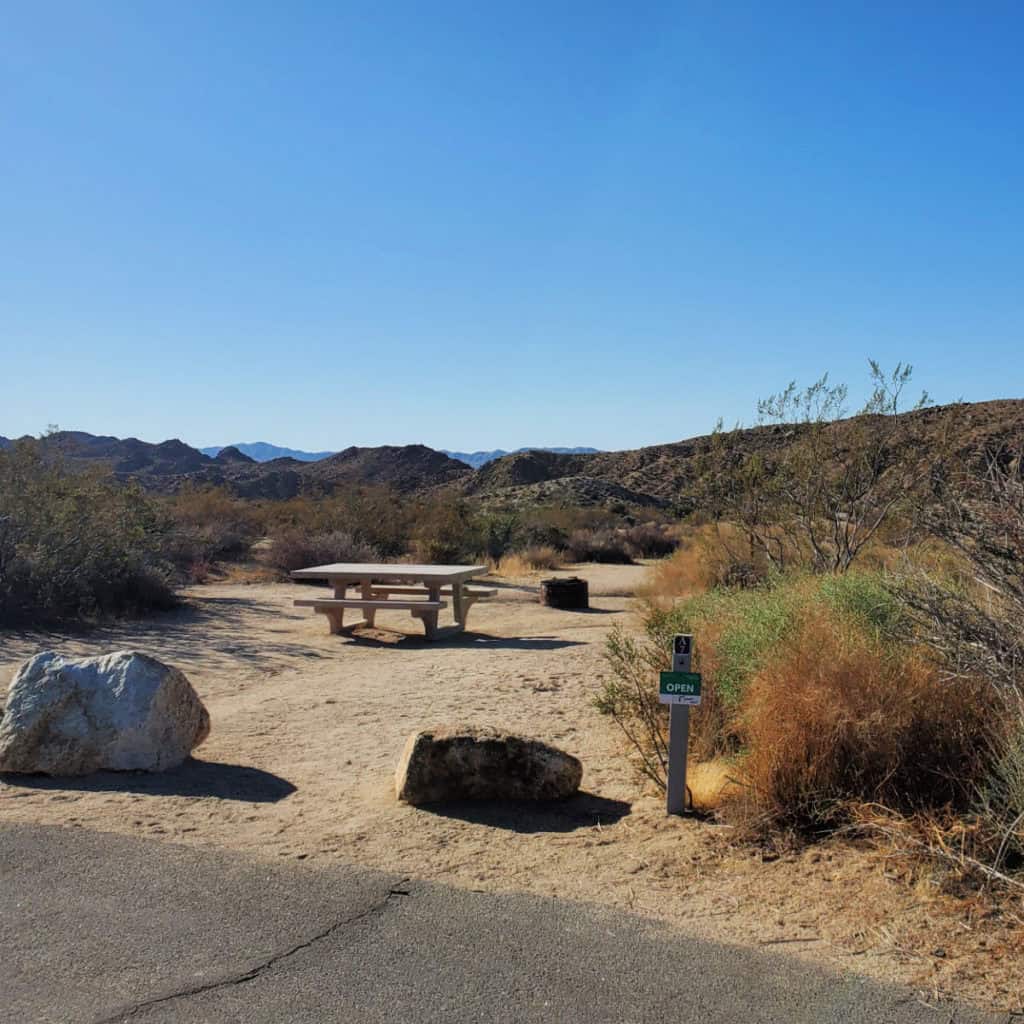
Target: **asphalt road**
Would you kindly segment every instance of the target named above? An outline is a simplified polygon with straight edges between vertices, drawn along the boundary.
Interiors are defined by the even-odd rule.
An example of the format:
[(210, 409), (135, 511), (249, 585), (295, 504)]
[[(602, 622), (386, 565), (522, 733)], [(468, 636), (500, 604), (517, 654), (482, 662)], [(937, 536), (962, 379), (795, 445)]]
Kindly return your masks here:
[(718, 1024), (857, 1022), (942, 1024), (1007, 1020), (963, 1008), (928, 1009), (907, 992), (809, 967), (785, 956), (699, 942), (636, 916), (557, 900), (518, 895), (477, 894), (349, 867), (326, 870), (255, 863), (229, 854), (70, 829), (0, 825), (0, 1013), (5, 1021), (29, 1024), (200, 1022), (223, 1024), (480, 1022), (686, 1022)]

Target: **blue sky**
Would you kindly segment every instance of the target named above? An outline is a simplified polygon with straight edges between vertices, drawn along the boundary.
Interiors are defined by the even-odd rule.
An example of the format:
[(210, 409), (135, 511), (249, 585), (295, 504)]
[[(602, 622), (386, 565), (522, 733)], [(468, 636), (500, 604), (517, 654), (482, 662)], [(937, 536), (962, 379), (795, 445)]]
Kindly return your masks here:
[(200, 444), (262, 439), (309, 449), (414, 441), (451, 449), (560, 443), (626, 448), (706, 432), (718, 418), (752, 420), (758, 396), (827, 371), (860, 395), (868, 358), (914, 363), (916, 384), (940, 400), (1023, 396), (1024, 247), (1024, 7), (1007, 3), (511, 3), (45, 2), (5, 5), (0, 48), (0, 367), (0, 434), (40, 433), (47, 425)]

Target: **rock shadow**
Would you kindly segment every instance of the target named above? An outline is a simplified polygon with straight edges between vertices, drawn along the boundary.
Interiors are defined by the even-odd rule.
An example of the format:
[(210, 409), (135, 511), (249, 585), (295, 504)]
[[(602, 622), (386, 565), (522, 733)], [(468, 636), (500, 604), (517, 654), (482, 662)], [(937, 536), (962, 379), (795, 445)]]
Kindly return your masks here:
[(276, 803), (295, 793), (296, 787), (286, 779), (257, 768), (189, 758), (178, 767), (164, 772), (119, 772), (105, 771), (86, 776), (64, 777), (0, 773), (0, 781), (12, 786), (49, 791), (104, 792), (126, 792), (157, 796), (211, 797), (224, 800), (259, 803)]
[(519, 833), (566, 833), (596, 826), (614, 824), (631, 813), (631, 804), (582, 791), (564, 800), (542, 801), (457, 800), (420, 805), (418, 809), (442, 817), (447, 817)]

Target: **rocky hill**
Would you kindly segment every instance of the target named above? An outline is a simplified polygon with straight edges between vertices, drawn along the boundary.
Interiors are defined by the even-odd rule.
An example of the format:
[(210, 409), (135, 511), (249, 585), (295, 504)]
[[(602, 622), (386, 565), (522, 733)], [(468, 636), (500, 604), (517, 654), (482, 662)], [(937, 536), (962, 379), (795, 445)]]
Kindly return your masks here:
[[(312, 452), (279, 446), (265, 442), (240, 442), (226, 447), (235, 449), (257, 462), (265, 462), (281, 458), (290, 458), (299, 461), (316, 461), (334, 455), (333, 451)], [(199, 448), (200, 453), (216, 458), (226, 448), (219, 446)]]
[[(562, 455), (537, 451), (509, 455), (485, 465), (465, 481), (465, 492), (489, 505), (514, 507), (532, 503), (602, 504), (619, 503), (686, 510), (704, 469), (702, 463), (712, 444), (712, 434), (676, 442), (625, 451)], [(952, 431), (954, 447), (965, 455), (1010, 437), (1024, 438), (1024, 401), (1016, 399), (929, 408), (904, 415), (914, 418), (921, 449), (893, 454), (910, 458), (926, 457), (939, 443), (945, 431)], [(774, 425), (737, 430), (726, 436), (726, 443), (737, 451), (750, 452), (779, 450), (791, 443), (797, 431), (791, 427)], [(840, 427), (846, 429), (856, 421), (851, 418)]]
[(388, 486), (402, 493), (413, 492), (462, 481), (472, 474), (472, 470), (464, 464), (442, 453), (422, 445), (366, 447), (350, 447), (330, 457), (308, 465), (304, 470), (305, 478), (332, 486), (343, 484), (368, 484)]
[(443, 450), (444, 454), (463, 462), (476, 469), (495, 460), (511, 454), (516, 454), (534, 451), (551, 452), (563, 454), (595, 453), (598, 449), (587, 447), (576, 447), (572, 448), (560, 447), (542, 447), (540, 448), (521, 448), (510, 451), (499, 449), (487, 451), (463, 452)]
[[(313, 463), (285, 457), (259, 463), (233, 445), (210, 457), (176, 439), (153, 445), (134, 438), (123, 439), (64, 430), (37, 442), (70, 467), (100, 466), (122, 479), (135, 479), (154, 492), (172, 493), (190, 485), (220, 485), (243, 497), (284, 500), (299, 494), (328, 494), (340, 488), (362, 485), (384, 486), (406, 494), (449, 488), (489, 508), (518, 508), (541, 504), (647, 507), (685, 511), (691, 505), (713, 437), (707, 435), (673, 443), (617, 452), (563, 453), (546, 450), (530, 450), (497, 458), (476, 469), (439, 451), (420, 445), (349, 448)], [(914, 449), (892, 454), (899, 458), (923, 458), (951, 431), (957, 448), (968, 453), (1008, 437), (1024, 437), (1024, 399), (1000, 401), (931, 408), (908, 414), (916, 421)], [(791, 443), (796, 432), (792, 427), (768, 426), (733, 431), (724, 440), (735, 452), (775, 451)], [(0, 447), (12, 443), (0, 437)]]
[[(228, 446), (234, 448), (258, 462), (265, 462), (285, 457), (301, 461), (320, 461), (338, 453), (334, 451), (325, 451), (313, 452), (283, 447), (265, 442), (246, 442)], [(593, 453), (599, 449), (584, 447), (569, 448), (559, 447), (537, 449), (519, 448), (512, 452), (501, 449), (483, 451), (466, 452), (439, 450), (444, 454), (475, 469), (487, 463), (506, 455), (533, 450), (550, 451), (561, 453)], [(224, 449), (218, 445), (198, 449), (201, 453), (216, 458)], [(5, 440), (0, 438), (0, 448)]]
[(243, 497), (266, 499), (286, 499), (299, 494), (329, 494), (339, 487), (363, 484), (385, 486), (402, 493), (425, 490), (459, 482), (473, 472), (467, 465), (421, 445), (351, 448), (318, 462), (305, 462), (286, 457), (259, 463), (233, 446), (219, 450), (213, 458), (175, 439), (154, 444), (133, 438), (121, 439), (75, 431), (63, 431), (50, 434), (36, 442), (54, 459), (60, 459), (69, 469), (102, 468), (120, 479), (135, 479), (150, 491), (172, 494), (188, 486), (222, 486)]

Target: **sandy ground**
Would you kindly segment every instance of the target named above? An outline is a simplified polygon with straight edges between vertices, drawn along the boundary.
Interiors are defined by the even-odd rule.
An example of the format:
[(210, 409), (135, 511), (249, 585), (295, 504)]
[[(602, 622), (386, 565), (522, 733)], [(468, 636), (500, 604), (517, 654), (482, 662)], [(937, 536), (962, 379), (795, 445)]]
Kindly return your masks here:
[[(73, 655), (136, 648), (184, 669), (210, 710), (213, 732), (195, 760), (164, 776), (104, 774), (80, 780), (6, 776), (0, 781), (0, 818), (142, 835), (233, 849), (261, 858), (354, 862), (473, 889), (529, 891), (618, 906), (665, 919), (702, 937), (761, 946), (914, 986), (928, 1000), (945, 993), (1010, 1010), (1024, 1006), (1024, 978), (1016, 967), (1024, 947), (1024, 920), (942, 896), (936, 878), (916, 876), (907, 864), (839, 841), (778, 859), (726, 844), (723, 828), (701, 820), (665, 818), (660, 798), (646, 792), (624, 759), (617, 729), (590, 706), (604, 671), (602, 643), (612, 625), (637, 626), (629, 595), (642, 578), (643, 567), (581, 566), (570, 571), (589, 580), (592, 609), (587, 613), (554, 611), (536, 603), (536, 579), (501, 581), (498, 599), (474, 606), (467, 634), (427, 645), (418, 623), (399, 611), (378, 616), (383, 629), (357, 638), (331, 637), (324, 618), (290, 603), (313, 588), (284, 584), (216, 584), (191, 589), (186, 607), (158, 618), (77, 634), (0, 634), (0, 689), (25, 657), (49, 647)], [(537, 735), (583, 759), (583, 794), (546, 808), (463, 804), (432, 811), (400, 805), (393, 797), (393, 768), (407, 735), (418, 727), (466, 722)]]

